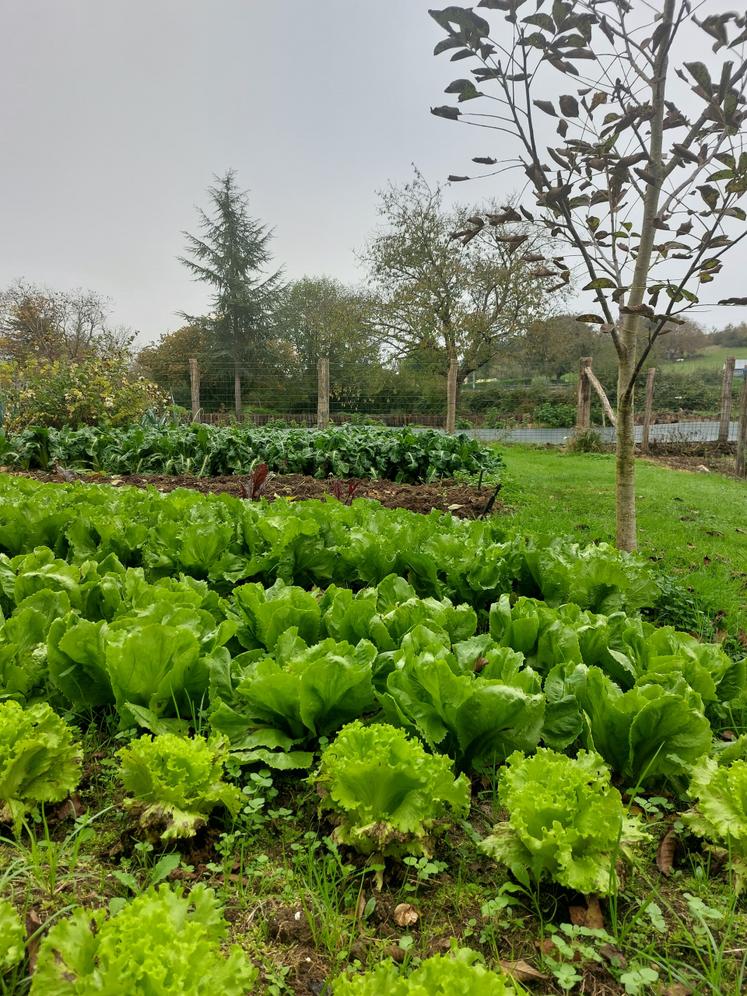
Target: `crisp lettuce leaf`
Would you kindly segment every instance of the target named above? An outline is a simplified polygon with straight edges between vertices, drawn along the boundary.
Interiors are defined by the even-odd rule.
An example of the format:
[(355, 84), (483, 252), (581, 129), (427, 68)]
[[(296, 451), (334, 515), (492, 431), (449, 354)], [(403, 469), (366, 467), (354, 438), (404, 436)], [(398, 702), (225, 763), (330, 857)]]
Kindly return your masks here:
[(199, 883), (186, 896), (182, 886), (151, 888), (131, 901), (117, 914), (106, 919), (103, 909), (93, 913), (81, 910), (53, 925), (41, 944), (30, 990), (33, 996), (92, 996), (105, 993), (109, 996), (212, 996), (244, 996), (253, 989), (258, 973), (238, 946), (232, 946), (225, 955), (220, 948), (227, 935), (227, 925), (212, 890)]
[(448, 757), (428, 755), (418, 741), (408, 738), (403, 731), (384, 724), (365, 726), (357, 720), (343, 728), (333, 743), (323, 752), (321, 764), (313, 779), (322, 795), (321, 810), (331, 810), (336, 822), (333, 836), (339, 842), (353, 847), (361, 853), (398, 856), (431, 853), (435, 832), (445, 829), (448, 813), (453, 818), (463, 818), (469, 810), (470, 790), (469, 783), (464, 775), (454, 778)]
[(735, 760), (729, 764), (718, 764), (715, 759), (707, 759), (694, 769), (688, 795), (695, 801), (693, 809), (682, 818), (694, 833), (726, 851), (729, 863), (736, 876), (737, 891), (741, 891), (747, 881), (747, 760)]
[(0, 702), (0, 821), (13, 821), (17, 825), (25, 814), (34, 810), (37, 804), (61, 801), (76, 788), (80, 780), (82, 751), (74, 741), (72, 729), (44, 702), (24, 708), (13, 700)]
[(124, 803), (127, 808), (136, 809), (142, 826), (163, 826), (162, 839), (193, 836), (216, 806), (222, 805), (235, 817), (243, 803), (240, 788), (224, 782), (224, 764), (229, 754), (224, 741), (218, 740), (208, 741), (201, 737), (189, 738), (166, 733), (154, 737), (144, 736), (118, 752), (120, 763), (119, 776), (128, 795)]
[(407, 976), (403, 975), (392, 962), (385, 962), (365, 974), (354, 976), (343, 974), (332, 982), (332, 996), (528, 996), (527, 990), (507, 976), (488, 970), (484, 965), (479, 954), (466, 948), (462, 948), (445, 955), (437, 955), (424, 960)]
[(639, 838), (641, 834), (634, 821), (627, 818), (619, 792), (610, 785), (610, 772), (598, 755), (581, 750), (575, 760), (542, 747), (533, 757), (526, 757), (518, 752), (511, 756), (499, 775), (499, 802), (508, 812), (508, 819), (494, 828), (493, 834), (482, 842), (481, 849), (498, 861), (507, 865), (516, 877), (525, 884), (532, 878), (537, 883), (545, 877), (580, 892), (606, 894), (616, 891), (615, 867), (622, 842)]

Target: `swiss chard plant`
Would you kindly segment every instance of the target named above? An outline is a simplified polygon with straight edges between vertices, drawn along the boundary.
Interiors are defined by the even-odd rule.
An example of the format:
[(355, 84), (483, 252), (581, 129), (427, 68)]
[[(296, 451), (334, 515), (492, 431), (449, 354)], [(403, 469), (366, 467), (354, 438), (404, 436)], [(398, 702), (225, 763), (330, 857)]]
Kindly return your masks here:
[(385, 724), (364, 725), (357, 720), (343, 728), (333, 743), (323, 752), (321, 764), (313, 779), (322, 797), (320, 809), (330, 813), (335, 825), (333, 836), (338, 843), (349, 845), (361, 853), (400, 857), (407, 855), (430, 855), (437, 834), (446, 830), (452, 821), (467, 816), (470, 800), (470, 786), (464, 774), (455, 779), (448, 757), (427, 754), (419, 741), (407, 737), (404, 731)]
[(186, 895), (182, 886), (164, 885), (148, 890), (128, 903), (117, 913), (107, 917), (105, 910), (88, 911), (80, 909), (53, 925), (41, 944), (31, 986), (32, 996), (62, 996), (87, 993), (140, 996), (157, 993), (161, 996), (244, 996), (252, 990), (258, 974), (239, 946), (233, 945), (225, 954), (222, 949), (228, 926), (212, 890), (199, 883)]
[(626, 843), (641, 838), (634, 819), (627, 817), (619, 792), (610, 785), (610, 771), (598, 755), (581, 750), (576, 759), (541, 748), (533, 757), (526, 757), (518, 752), (509, 758), (499, 777), (499, 802), (508, 812), (507, 820), (495, 826), (492, 834), (481, 843), (481, 850), (508, 867), (519, 881), (526, 885), (546, 878), (585, 894), (595, 893), (606, 894), (616, 891), (616, 863)]
[(222, 741), (208, 741), (201, 737), (189, 738), (167, 733), (154, 737), (144, 736), (119, 751), (120, 766), (119, 774), (127, 795), (123, 804), (138, 813), (141, 826), (161, 828), (161, 839), (193, 836), (206, 821), (213, 809), (223, 805), (233, 816), (238, 813), (243, 799), (241, 789), (224, 781), (224, 764), (227, 758), (227, 751)]
[(0, 822), (13, 822), (17, 827), (25, 815), (34, 812), (39, 804), (61, 802), (76, 788), (80, 780), (82, 752), (75, 741), (72, 728), (45, 703), (40, 703), (24, 708), (12, 699), (0, 703)]

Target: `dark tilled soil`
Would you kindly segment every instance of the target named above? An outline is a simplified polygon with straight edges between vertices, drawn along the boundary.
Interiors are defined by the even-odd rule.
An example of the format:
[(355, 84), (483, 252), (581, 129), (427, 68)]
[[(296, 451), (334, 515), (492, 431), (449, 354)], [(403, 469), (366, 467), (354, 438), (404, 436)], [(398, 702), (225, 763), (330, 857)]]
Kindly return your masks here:
[(729, 476), (736, 477), (736, 445), (732, 443), (725, 444), (713, 443), (663, 443), (657, 442), (652, 444), (645, 458), (673, 469), (705, 473), (714, 472)]
[[(403, 508), (426, 514), (432, 510), (447, 511), (464, 518), (476, 518), (482, 515), (495, 491), (495, 485), (478, 487), (451, 481), (428, 484), (400, 484), (385, 480), (361, 480), (354, 491), (354, 496), (375, 499), (388, 508)], [(59, 483), (68, 480), (80, 480), (85, 482), (144, 487), (151, 485), (165, 493), (181, 487), (189, 488), (205, 493), (226, 493), (245, 498), (249, 481), (248, 477), (234, 476), (207, 478), (191, 476), (133, 475), (111, 476), (100, 474), (74, 474), (67, 470), (62, 474), (38, 471), (10, 472), (42, 481)], [(331, 496), (347, 501), (349, 485), (347, 481), (320, 480), (299, 475), (282, 475), (270, 474), (260, 496), (270, 500), (281, 497), (299, 499), (321, 498)], [(500, 502), (496, 501), (492, 508), (493, 512), (503, 510)]]

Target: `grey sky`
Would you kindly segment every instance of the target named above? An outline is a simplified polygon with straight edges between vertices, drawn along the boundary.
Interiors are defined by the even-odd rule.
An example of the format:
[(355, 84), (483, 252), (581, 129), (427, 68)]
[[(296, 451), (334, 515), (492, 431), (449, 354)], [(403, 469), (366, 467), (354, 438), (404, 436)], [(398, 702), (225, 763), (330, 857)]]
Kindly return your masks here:
[[(375, 223), (375, 191), (388, 180), (405, 181), (415, 160), (430, 180), (465, 171), (471, 155), (500, 154), (499, 142), (488, 135), (431, 117), (428, 106), (446, 102), (441, 90), (456, 73), (445, 58), (432, 58), (432, 47), (442, 34), (426, 13), (431, 0), (0, 0), (0, 36), (4, 40), (0, 72), (0, 287), (19, 277), (58, 287), (86, 286), (112, 296), (116, 320), (140, 330), (145, 341), (179, 325), (178, 310), (198, 312), (206, 308), (207, 294), (174, 258), (183, 250), (182, 230), (195, 228), (195, 205), (203, 204), (212, 175), (232, 167), (251, 192), (251, 212), (276, 228), (275, 253), (289, 277), (322, 272), (350, 281), (359, 276), (353, 255)], [(743, 293), (744, 250), (737, 249), (718, 285), (718, 296)], [(499, 194), (520, 182), (518, 178), (459, 187), (457, 194), (472, 199)], [(699, 316), (717, 323), (743, 316), (721, 310)], [(731, 10), (731, 3), (712, 0), (708, 10)]]

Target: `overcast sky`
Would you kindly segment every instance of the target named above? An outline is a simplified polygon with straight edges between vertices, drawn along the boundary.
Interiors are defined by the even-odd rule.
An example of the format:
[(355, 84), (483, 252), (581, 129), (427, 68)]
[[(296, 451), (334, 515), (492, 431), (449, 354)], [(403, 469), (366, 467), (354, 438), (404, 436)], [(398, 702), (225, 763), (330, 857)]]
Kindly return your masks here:
[[(250, 212), (275, 227), (275, 256), (290, 278), (324, 273), (351, 281), (360, 277), (353, 257), (376, 222), (376, 191), (389, 180), (405, 181), (415, 161), (430, 180), (442, 180), (451, 172), (463, 173), (472, 155), (502, 154), (489, 134), (431, 117), (428, 106), (446, 102), (441, 91), (455, 73), (445, 58), (432, 58), (432, 46), (444, 35), (427, 14), (429, 0), (0, 0), (0, 261), (0, 287), (19, 277), (57, 287), (89, 287), (112, 297), (115, 320), (139, 330), (143, 342), (179, 326), (178, 311), (198, 313), (207, 307), (207, 291), (193, 282), (175, 257), (183, 250), (182, 230), (195, 228), (195, 206), (203, 204), (212, 176), (236, 168), (241, 185), (250, 189)], [(744, 293), (745, 250), (737, 249), (718, 285), (718, 297)], [(520, 184), (519, 177), (458, 187), (457, 194), (474, 199), (501, 194)], [(741, 313), (721, 309), (700, 315), (708, 324), (742, 319)], [(731, 10), (731, 3), (711, 0), (710, 11)]]

